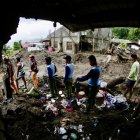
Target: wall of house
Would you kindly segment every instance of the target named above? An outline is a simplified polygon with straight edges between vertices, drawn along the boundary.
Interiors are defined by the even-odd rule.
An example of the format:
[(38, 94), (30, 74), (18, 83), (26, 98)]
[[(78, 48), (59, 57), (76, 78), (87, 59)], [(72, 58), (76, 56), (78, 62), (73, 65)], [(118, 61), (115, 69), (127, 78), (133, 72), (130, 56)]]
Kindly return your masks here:
[[(78, 32), (74, 33), (70, 32), (69, 30), (64, 27), (63, 27), (59, 29), (58, 29), (55, 34), (55, 40), (57, 43), (57, 48), (54, 48), (58, 51), (60, 50), (61, 42), (63, 42), (63, 52), (70, 53), (74, 53), (76, 49), (73, 47), (75, 47), (75, 43), (78, 44), (80, 40), (79, 40), (81, 35), (86, 35), (88, 39), (88, 42), (92, 45), (93, 45), (92, 51), (97, 50), (107, 49), (110, 45), (112, 34), (112, 30), (109, 28), (103, 28), (95, 29), (91, 36), (88, 36), (89, 30), (87, 31)], [(51, 39), (51, 46), (55, 47), (54, 42), (54, 33), (53, 33), (50, 35)], [(68, 50), (67, 47), (67, 42), (72, 42), (72, 50)], [(93, 41), (92, 39), (93, 37)]]
[[(75, 48), (73, 47), (75, 47), (75, 43), (79, 43), (79, 36), (72, 36), (74, 37), (69, 38), (71, 37), (64, 37), (62, 38), (63, 42), (62, 40), (63, 44), (62, 43), (63, 47), (63, 52), (68, 53), (74, 54), (73, 53), (75, 52)], [(55, 38), (55, 42), (57, 42), (57, 46), (59, 47), (55, 48), (57, 52), (58, 50), (59, 52), (60, 48), (61, 38)], [(72, 48), (70, 51), (67, 46), (68, 44), (66, 43), (71, 42), (72, 46)], [(51, 45), (53, 48), (54, 44), (54, 38), (51, 38)]]
[(107, 49), (110, 45), (111, 40), (112, 36), (112, 32), (111, 28), (101, 28), (99, 29), (95, 29), (94, 31), (93, 46), (93, 51), (96, 50), (98, 50)]

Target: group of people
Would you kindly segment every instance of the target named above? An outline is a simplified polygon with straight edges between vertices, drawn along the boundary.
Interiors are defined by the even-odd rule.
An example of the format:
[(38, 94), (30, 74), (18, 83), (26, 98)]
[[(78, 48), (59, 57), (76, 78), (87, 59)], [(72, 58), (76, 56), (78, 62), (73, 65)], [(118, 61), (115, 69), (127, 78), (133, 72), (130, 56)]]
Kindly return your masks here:
[[(82, 82), (88, 80), (88, 84), (85, 90), (85, 92), (88, 97), (88, 102), (89, 104), (87, 108), (88, 111), (94, 107), (95, 101), (96, 96), (99, 90), (100, 84), (100, 79), (99, 81), (101, 70), (100, 66), (98, 66), (96, 59), (97, 58), (93, 55), (91, 55), (87, 58), (89, 59), (89, 64), (90, 64), (92, 68), (91, 69), (86, 76), (78, 77), (77, 76), (76, 81)], [(16, 96), (17, 94), (18, 96), (18, 88), (19, 90), (18, 81), (20, 79), (22, 79), (24, 83), (25, 89), (27, 89), (27, 86), (25, 78), (24, 64), (20, 61), (20, 57), (18, 57), (16, 58), (17, 62), (17, 74), (15, 79), (14, 76), (14, 70), (13, 66), (10, 61), (9, 58), (5, 58), (4, 61), (4, 62), (7, 66), (7, 71), (8, 77), (10, 84), (11, 87), (14, 91)], [(64, 57), (66, 65), (65, 66), (64, 82), (66, 91), (66, 96), (69, 100), (72, 96), (72, 88), (74, 73), (74, 65), (71, 61), (71, 59), (72, 59), (70, 55), (67, 55)], [(55, 97), (56, 97), (58, 93), (57, 88), (55, 76), (55, 74), (57, 71), (56, 65), (51, 61), (51, 57), (46, 57), (45, 59), (46, 67), (46, 71), (47, 79), (49, 84), (50, 90), (54, 98)], [(130, 92), (130, 94), (129, 98), (131, 98), (134, 85), (136, 82), (138, 78), (139, 70), (139, 63), (137, 60), (137, 56), (136, 54), (132, 54), (131, 56), (133, 60), (133, 64), (130, 71), (127, 82), (126, 86), (126, 90), (124, 94), (125, 97), (127, 93)], [(37, 62), (35, 59), (35, 56), (31, 55), (29, 56), (30, 60), (31, 77), (33, 82), (34, 88), (38, 89), (38, 84), (39, 82), (37, 74), (39, 70), (38, 71)]]
[[(14, 66), (13, 65), (8, 57), (5, 57), (3, 61), (4, 61), (4, 64), (6, 64), (6, 75), (9, 80), (10, 86), (13, 90), (16, 96), (17, 95), (18, 95), (19, 86), (18, 82), (21, 78), (23, 81), (24, 85), (24, 89), (27, 89), (27, 84), (25, 78), (25, 73), (24, 68), (25, 64), (22, 62), (20, 57), (16, 57), (17, 73), (15, 74)], [(38, 79), (37, 75), (38, 71), (37, 65), (37, 61), (36, 61), (34, 56), (32, 55), (29, 56), (30, 62), (31, 76), (33, 83), (33, 84), (35, 88), (38, 88)]]

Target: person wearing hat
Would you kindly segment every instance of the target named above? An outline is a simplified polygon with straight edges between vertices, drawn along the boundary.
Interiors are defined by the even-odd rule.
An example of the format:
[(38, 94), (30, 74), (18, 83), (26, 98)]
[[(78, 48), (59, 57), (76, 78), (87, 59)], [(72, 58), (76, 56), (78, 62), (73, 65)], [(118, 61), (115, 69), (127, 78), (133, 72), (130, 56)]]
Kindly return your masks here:
[(137, 60), (137, 55), (136, 54), (132, 54), (131, 56), (133, 63), (131, 67), (131, 70), (130, 70), (128, 78), (126, 84), (126, 90), (124, 94), (125, 98), (127, 93), (128, 94), (129, 92), (129, 98), (127, 99), (131, 99), (133, 92), (133, 88), (138, 79), (139, 71), (140, 65), (139, 67), (139, 62)]
[(30, 60), (30, 64), (31, 72), (31, 77), (33, 82), (34, 88), (36, 88), (37, 90), (38, 86), (38, 79), (37, 75), (38, 71), (37, 65), (37, 61), (36, 61), (34, 56), (32, 55), (29, 56)]
[(16, 81), (17, 87), (19, 90), (18, 81), (18, 80), (22, 79), (24, 83), (25, 89), (27, 89), (25, 77), (24, 65), (25, 66), (23, 62), (20, 61), (20, 57), (16, 57), (17, 63), (17, 76)]
[(95, 103), (95, 98), (99, 90), (99, 87), (100, 83), (99, 85), (99, 80), (101, 69), (97, 64), (96, 57), (93, 55), (91, 55), (88, 57), (89, 61), (89, 62), (92, 67), (92, 68), (87, 75), (80, 77), (79, 77), (75, 80), (81, 82), (88, 80), (88, 85), (87, 85), (85, 93), (87, 94), (88, 98), (88, 102), (87, 111), (91, 111), (89, 110), (92, 109), (94, 107)]
[(74, 65), (75, 64), (71, 63), (71, 56), (68, 55), (63, 58), (67, 61), (66, 62), (65, 71), (64, 82), (66, 90), (67, 97), (70, 98), (71, 97), (72, 89), (72, 85), (74, 73)]
[[(13, 90), (15, 93), (15, 95), (18, 95), (18, 90), (15, 79), (14, 74), (14, 68), (10, 61), (8, 57), (5, 57), (4, 60), (4, 62), (6, 65), (7, 66), (6, 73), (7, 74), (10, 85), (10, 86)], [(8, 94), (8, 93), (7, 92), (7, 94)]]
[(57, 71), (57, 69), (54, 63), (51, 63), (51, 57), (46, 57), (45, 59), (47, 67), (46, 70), (46, 74), (48, 78), (49, 85), (51, 92), (51, 94), (55, 97), (57, 94), (57, 89), (56, 85), (55, 74)]

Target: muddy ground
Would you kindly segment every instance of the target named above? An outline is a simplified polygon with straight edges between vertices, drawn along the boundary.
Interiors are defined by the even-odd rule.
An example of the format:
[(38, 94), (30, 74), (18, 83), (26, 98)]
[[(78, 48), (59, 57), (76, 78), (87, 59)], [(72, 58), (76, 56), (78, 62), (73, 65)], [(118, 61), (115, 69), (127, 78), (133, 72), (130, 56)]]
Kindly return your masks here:
[[(1, 105), (2, 111), (2, 115), (6, 123), (7, 129), (6, 133), (9, 140), (56, 140), (63, 139), (63, 134), (59, 134), (59, 129), (61, 126), (61, 121), (65, 118), (67, 123), (63, 126), (67, 131), (67, 139), (74, 140), (89, 140), (89, 138), (95, 140), (139, 140), (139, 117), (135, 120), (132, 119), (131, 116), (137, 103), (129, 101), (129, 109), (125, 111), (119, 110), (113, 110), (107, 109), (103, 110), (99, 110), (96, 108), (88, 114), (86, 114), (77, 109), (73, 112), (69, 112), (65, 110), (60, 107), (60, 113), (56, 116), (50, 111), (43, 110), (43, 103), (38, 100), (38, 98), (31, 97), (26, 95), (26, 93), (22, 93), (21, 95), (17, 97), (10, 103), (5, 103)], [(96, 53), (87, 52), (85, 53), (79, 53), (75, 55), (71, 55), (73, 59), (72, 61), (75, 65), (75, 74), (74, 78), (84, 75), (89, 71), (91, 67), (90, 67), (87, 59), (90, 54), (94, 54), (96, 56), (98, 64), (102, 67), (101, 79), (108, 83), (109, 81), (122, 76), (127, 78), (132, 62), (122, 63), (117, 63), (116, 60), (117, 60), (116, 55), (113, 55), (111, 61), (109, 65), (105, 70), (103, 67), (103, 61), (107, 56), (102, 54)], [(51, 52), (43, 51), (45, 52), (34, 52), (35, 57), (38, 63), (39, 71), (38, 76), (41, 80), (45, 72), (45, 62), (44, 60), (45, 56), (51, 56), (58, 69), (57, 76), (64, 76), (64, 68), (65, 62), (63, 58), (65, 54), (61, 53)], [(29, 73), (29, 61), (28, 56), (32, 53), (21, 52), (22, 60), (25, 64), (26, 78), (30, 80)], [(139, 98), (139, 82), (134, 90), (133, 101), (137, 98)], [(79, 126), (79, 124), (83, 126), (82, 133), (72, 127)], [(124, 86), (119, 85), (116, 89), (123, 93), (125, 89)], [(76, 138), (72, 136), (73, 133), (76, 134)], [(20, 80), (21, 89), (23, 83)], [(30, 89), (32, 85), (30, 83), (28, 88)], [(59, 109), (59, 101), (57, 106)], [(39, 86), (42, 88), (43, 84)], [(2, 88), (2, 82), (1, 85)]]

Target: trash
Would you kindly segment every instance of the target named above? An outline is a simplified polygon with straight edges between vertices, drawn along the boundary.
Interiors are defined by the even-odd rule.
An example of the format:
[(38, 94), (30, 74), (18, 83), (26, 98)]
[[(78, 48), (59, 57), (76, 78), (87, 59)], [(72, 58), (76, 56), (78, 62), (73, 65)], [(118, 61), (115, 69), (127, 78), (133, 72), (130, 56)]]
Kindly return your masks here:
[(104, 97), (106, 96), (106, 92), (103, 90), (99, 90), (99, 91), (96, 96), (97, 98)]
[(63, 99), (61, 102), (61, 104), (65, 109), (68, 104), (68, 102), (67, 101)]
[(62, 93), (62, 91), (59, 91), (59, 95), (63, 94)]
[(47, 87), (49, 87), (49, 85), (47, 84), (44, 85)]
[(52, 94), (47, 94), (46, 97), (48, 99), (52, 97)]
[(87, 140), (91, 140), (89, 136), (88, 136), (84, 139)]
[(31, 94), (34, 89), (34, 87), (32, 87), (28, 93), (27, 91), (27, 94)]
[(107, 87), (107, 83), (101, 80), (100, 83), (100, 88), (106, 88)]
[(71, 108), (67, 108), (65, 109), (69, 112), (73, 112), (75, 111)]
[(116, 96), (116, 102), (119, 103), (126, 102), (127, 100), (125, 99), (127, 98), (122, 95), (120, 94)]
[(86, 94), (85, 93), (84, 91), (80, 91), (78, 94), (82, 96)]
[(50, 102), (55, 103), (55, 100), (53, 99), (50, 100), (52, 101)]
[(41, 97), (39, 100), (44, 103), (46, 102), (46, 98), (45, 97)]
[(65, 97), (64, 93), (63, 95), (62, 93), (61, 97)]
[(64, 127), (60, 127), (59, 132), (59, 134), (65, 134), (67, 132), (65, 128)]
[(81, 132), (79, 133), (83, 132), (82, 128), (83, 130), (83, 125), (79, 124), (78, 128), (78, 132)]
[(78, 137), (77, 136), (75, 133), (71, 133), (70, 136), (71, 139), (73, 140), (77, 140)]
[(63, 140), (67, 140), (68, 136), (69, 135), (64, 135), (60, 138)]

